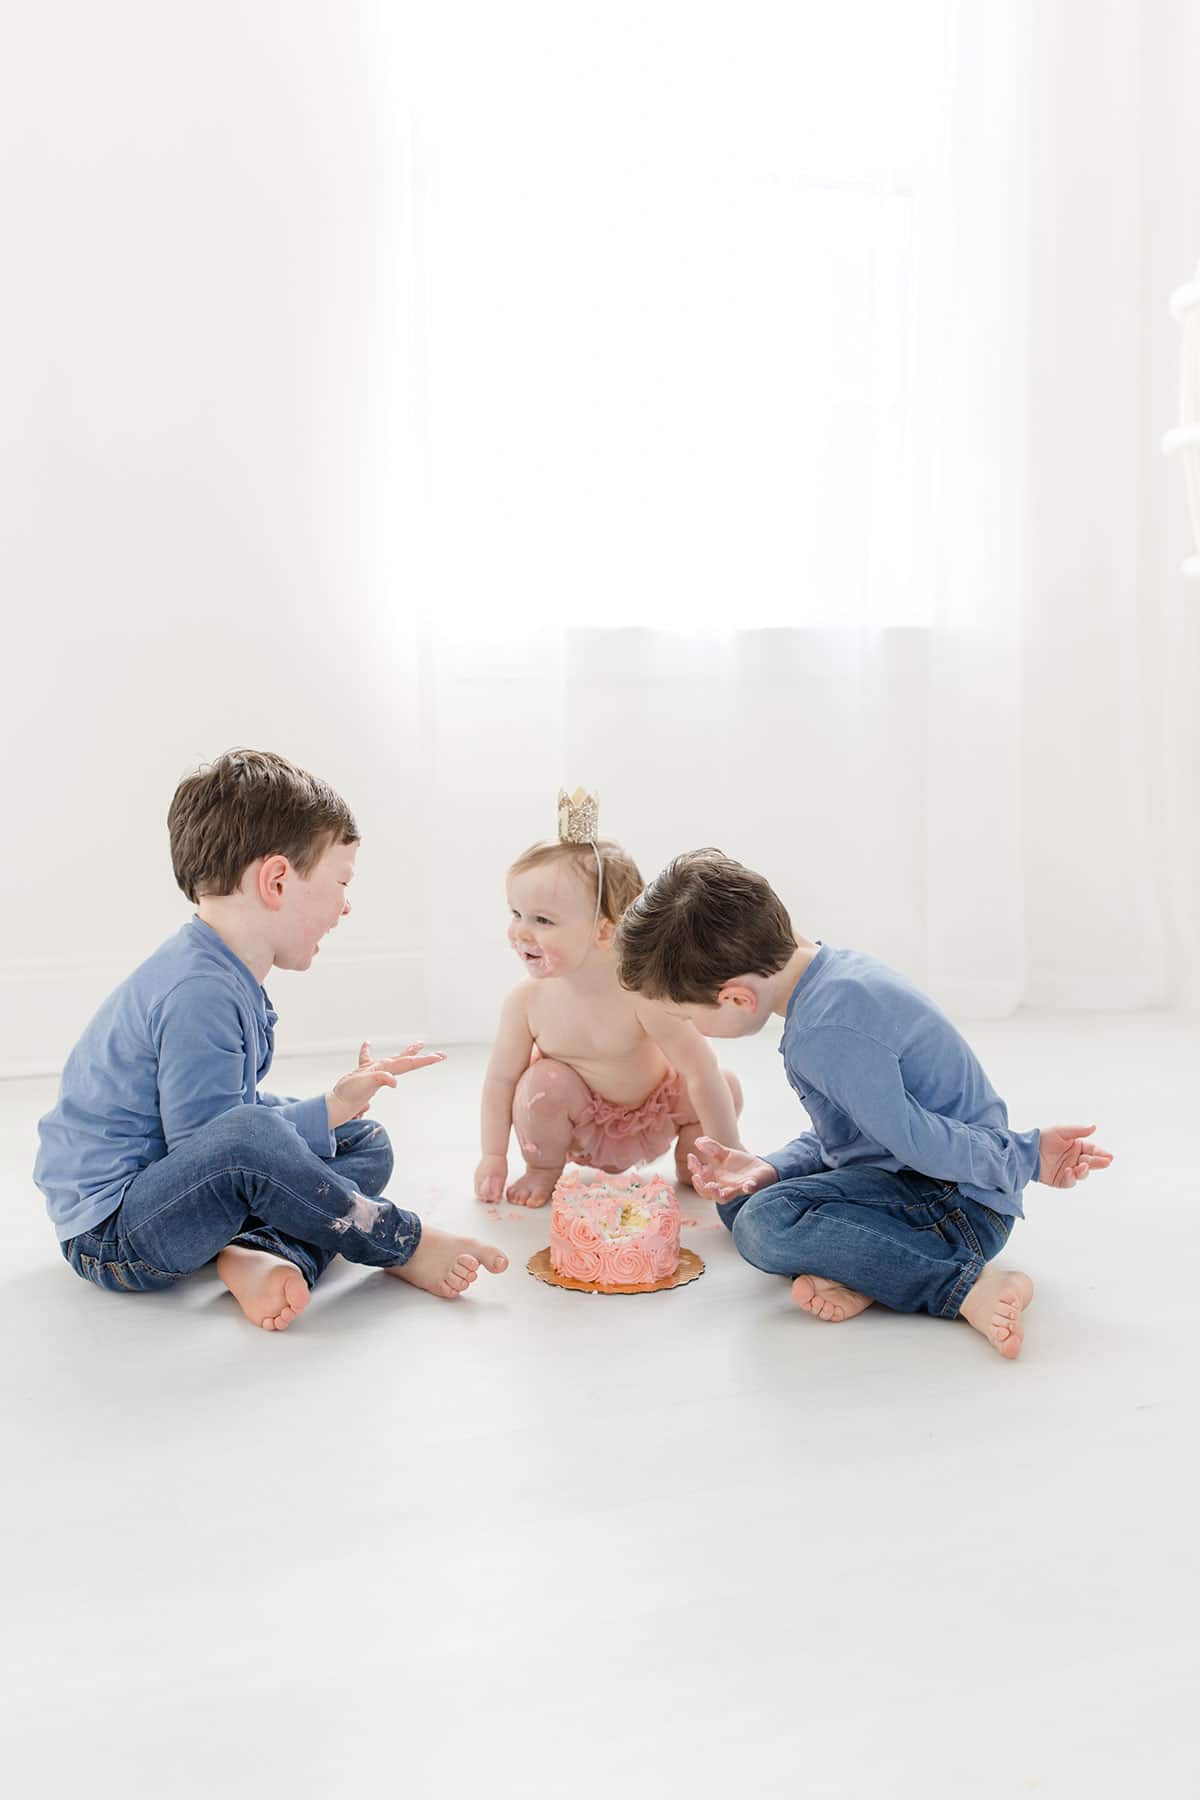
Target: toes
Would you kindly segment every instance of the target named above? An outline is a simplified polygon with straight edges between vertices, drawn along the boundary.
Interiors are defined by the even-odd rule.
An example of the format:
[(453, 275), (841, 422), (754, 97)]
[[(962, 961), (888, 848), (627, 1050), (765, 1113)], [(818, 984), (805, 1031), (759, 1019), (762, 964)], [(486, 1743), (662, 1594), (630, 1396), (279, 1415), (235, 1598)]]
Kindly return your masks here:
[(494, 1274), (502, 1272), (508, 1267), (508, 1258), (503, 1252), (493, 1246), (480, 1246), (479, 1257), (483, 1265), (489, 1272)]

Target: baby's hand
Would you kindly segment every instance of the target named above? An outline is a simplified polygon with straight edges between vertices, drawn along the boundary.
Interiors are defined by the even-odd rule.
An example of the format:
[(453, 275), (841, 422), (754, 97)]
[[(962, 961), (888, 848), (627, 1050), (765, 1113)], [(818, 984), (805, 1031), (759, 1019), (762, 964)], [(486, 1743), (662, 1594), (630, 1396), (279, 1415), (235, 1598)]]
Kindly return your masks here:
[(1109, 1167), (1113, 1159), (1112, 1154), (1086, 1141), (1096, 1128), (1076, 1125), (1043, 1128), (1040, 1135), (1040, 1161), (1038, 1181), (1059, 1188), (1070, 1188), (1087, 1177), (1092, 1170)]
[(474, 1184), (475, 1197), (485, 1204), (498, 1204), (503, 1197), (507, 1176), (507, 1158), (503, 1155), (483, 1155), (475, 1171)]
[(425, 1047), (418, 1041), (394, 1058), (373, 1059), (369, 1042), (364, 1042), (360, 1050), (357, 1070), (340, 1078), (326, 1096), (327, 1110), (331, 1130), (341, 1124), (364, 1115), (381, 1086), (395, 1087), (398, 1075), (446, 1060), (442, 1052), (421, 1053)]
[(743, 1150), (725, 1147), (712, 1138), (700, 1137), (687, 1159), (695, 1191), (703, 1196), (720, 1202), (751, 1194), (777, 1182), (780, 1176), (773, 1166)]

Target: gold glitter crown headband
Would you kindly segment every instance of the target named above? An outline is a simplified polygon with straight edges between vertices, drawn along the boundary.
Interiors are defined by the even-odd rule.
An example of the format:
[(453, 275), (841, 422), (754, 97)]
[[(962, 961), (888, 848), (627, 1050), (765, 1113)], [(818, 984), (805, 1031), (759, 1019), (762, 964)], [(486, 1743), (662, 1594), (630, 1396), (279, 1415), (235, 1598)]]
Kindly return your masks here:
[(558, 835), (560, 843), (591, 844), (597, 865), (597, 898), (593, 929), (593, 936), (598, 927), (603, 899), (603, 862), (597, 841), (599, 796), (579, 788), (570, 796), (560, 787), (558, 798)]

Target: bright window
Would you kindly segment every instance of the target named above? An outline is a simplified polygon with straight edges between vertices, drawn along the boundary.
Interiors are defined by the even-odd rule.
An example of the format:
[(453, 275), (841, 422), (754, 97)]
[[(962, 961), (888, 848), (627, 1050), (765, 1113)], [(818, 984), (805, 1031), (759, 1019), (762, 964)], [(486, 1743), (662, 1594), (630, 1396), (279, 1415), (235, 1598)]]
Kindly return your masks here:
[(951, 0), (857, 0), (832, 6), (788, 5), (464, 6), (429, 8), (412, 66), (415, 248), (430, 509), (427, 556), (441, 620), (522, 629), (604, 622), (690, 628), (923, 622), (930, 602), (931, 408), (934, 398)]

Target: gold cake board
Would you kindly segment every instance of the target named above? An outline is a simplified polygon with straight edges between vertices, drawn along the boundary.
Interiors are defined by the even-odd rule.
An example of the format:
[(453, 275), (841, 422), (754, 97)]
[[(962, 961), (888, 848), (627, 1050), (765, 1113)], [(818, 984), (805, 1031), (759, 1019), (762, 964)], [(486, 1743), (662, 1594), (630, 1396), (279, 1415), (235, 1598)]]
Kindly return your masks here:
[(702, 1258), (691, 1249), (681, 1248), (678, 1267), (672, 1275), (650, 1284), (613, 1286), (603, 1286), (578, 1280), (562, 1275), (553, 1269), (550, 1258), (550, 1247), (546, 1246), (529, 1258), (527, 1270), (538, 1279), (550, 1285), (573, 1290), (606, 1295), (613, 1294), (644, 1294), (688, 1284), (704, 1273), (705, 1265)]

